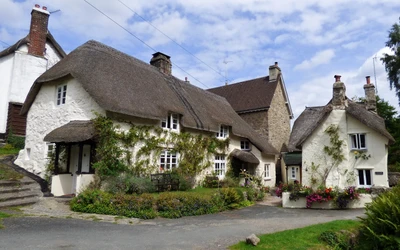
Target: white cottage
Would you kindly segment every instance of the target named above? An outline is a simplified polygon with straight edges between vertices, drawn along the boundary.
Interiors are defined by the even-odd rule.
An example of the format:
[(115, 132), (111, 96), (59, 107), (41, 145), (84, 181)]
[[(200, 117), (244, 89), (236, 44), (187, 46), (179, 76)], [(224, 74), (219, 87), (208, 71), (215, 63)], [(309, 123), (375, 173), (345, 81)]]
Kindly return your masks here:
[[(294, 123), (289, 145), (291, 152), (294, 156), (300, 152), (300, 162), (288, 167), (288, 178), (294, 180), (301, 180), (302, 185), (313, 186), (320, 185), (326, 175), (326, 186), (343, 188), (348, 186), (367, 187), (377, 186), (388, 187), (388, 170), (387, 166), (388, 146), (394, 140), (385, 127), (384, 120), (377, 114), (376, 105), (375, 89), (368, 76), (365, 86), (365, 103), (357, 103), (347, 98), (345, 94), (346, 89), (344, 83), (340, 81), (340, 76), (335, 76), (336, 81), (333, 85), (333, 98), (326, 106), (316, 107), (307, 107)], [(331, 156), (324, 151), (324, 146), (332, 147), (331, 137), (326, 130), (331, 127), (337, 129), (338, 140), (343, 141), (339, 151), (343, 156), (343, 160), (336, 164)]]
[[(236, 113), (224, 98), (194, 86), (171, 75), (171, 64), (170, 57), (160, 52), (155, 53), (148, 64), (95, 41), (90, 41), (76, 49), (36, 80), (28, 95), (22, 110), (22, 114), (27, 114), (27, 131), (25, 149), (21, 151), (15, 163), (24, 168), (38, 175), (43, 176), (49, 153), (55, 147), (57, 158), (62, 147), (65, 151), (63, 165), (56, 159), (55, 173), (52, 178), (52, 192), (55, 196), (80, 192), (92, 179), (94, 171), (92, 167), (96, 144), (93, 127), (90, 120), (95, 117), (95, 112), (107, 116), (126, 130), (132, 124), (149, 125), (178, 133), (184, 132), (229, 138), (229, 147), (226, 153), (213, 156), (214, 165), (211, 170), (223, 179), (230, 161), (233, 168), (245, 169), (262, 177), (264, 185), (271, 186), (275, 185), (275, 158), (279, 152), (260, 136), (244, 121)], [(166, 148), (159, 158), (160, 167), (174, 168), (179, 166), (179, 156)]]
[(35, 79), (66, 55), (63, 50), (48, 30), (48, 22), (50, 14), (44, 6), (35, 5), (31, 13), (31, 21), (29, 34), (11, 46), (0, 52), (0, 73), (1, 77), (0, 86), (0, 139), (4, 139), (11, 130), (14, 134), (23, 136), (25, 134), (26, 118), (19, 115), (23, 103)]

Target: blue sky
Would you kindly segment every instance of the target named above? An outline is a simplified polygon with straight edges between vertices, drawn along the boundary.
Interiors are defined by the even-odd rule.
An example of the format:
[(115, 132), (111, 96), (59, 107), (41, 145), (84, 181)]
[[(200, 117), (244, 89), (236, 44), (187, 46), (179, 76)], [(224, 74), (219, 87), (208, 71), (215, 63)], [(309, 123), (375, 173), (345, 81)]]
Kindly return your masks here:
[[(135, 0), (80, 0), (22, 1), (0, 0), (0, 51), (26, 35), (29, 29), (31, 9), (36, 3), (47, 7), (50, 12), (60, 10), (51, 14), (48, 28), (65, 51), (69, 52), (90, 39), (97, 40), (149, 63), (153, 49), (170, 55), (173, 62), (173, 74), (182, 79), (186, 77), (194, 84), (204, 89), (224, 85), (226, 75), (230, 83), (268, 75), (268, 66), (278, 61), (283, 74), (295, 118), (303, 111), (305, 106), (325, 105), (332, 97), (332, 86), (335, 74), (342, 75), (342, 81), (346, 83), (348, 97), (364, 96), (363, 87), (365, 76), (370, 75), (374, 83), (373, 56), (378, 58), (375, 64), (378, 94), (400, 110), (394, 91), (390, 91), (385, 72), (379, 58), (384, 51), (389, 52), (384, 46), (391, 25), (399, 21), (400, 11), (400, 0), (352, 0), (302, 0), (263, 0)], [(130, 34), (93, 8), (87, 2), (92, 4), (130, 32)], [(144, 41), (148, 45), (142, 44), (135, 36)], [(168, 35), (175, 43), (164, 35)]]

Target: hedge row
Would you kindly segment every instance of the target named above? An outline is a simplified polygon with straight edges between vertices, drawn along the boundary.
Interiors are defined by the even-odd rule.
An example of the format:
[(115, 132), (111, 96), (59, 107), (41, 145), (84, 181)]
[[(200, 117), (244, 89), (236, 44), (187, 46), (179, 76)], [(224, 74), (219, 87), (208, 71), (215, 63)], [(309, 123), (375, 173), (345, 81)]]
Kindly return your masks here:
[(215, 191), (212, 195), (208, 194), (203, 194), (191, 192), (170, 192), (162, 193), (157, 197), (150, 194), (135, 195), (117, 194), (112, 194), (98, 190), (88, 190), (80, 194), (71, 201), (70, 206), (72, 210), (78, 212), (104, 214), (115, 215), (145, 219), (151, 219), (159, 216), (167, 218), (178, 218), (184, 216), (207, 214), (214, 213), (225, 210), (248, 206), (253, 203), (246, 199), (241, 189), (229, 188), (223, 188)]

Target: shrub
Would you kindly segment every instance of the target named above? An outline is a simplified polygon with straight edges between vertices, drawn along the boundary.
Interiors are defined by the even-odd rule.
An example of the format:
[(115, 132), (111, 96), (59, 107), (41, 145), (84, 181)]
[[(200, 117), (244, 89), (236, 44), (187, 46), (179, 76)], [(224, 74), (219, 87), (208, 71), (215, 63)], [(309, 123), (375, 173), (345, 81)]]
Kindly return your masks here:
[(110, 177), (105, 180), (105, 189), (106, 191), (114, 194), (119, 193), (130, 194), (155, 193), (155, 187), (150, 178), (142, 177), (137, 177), (130, 175), (124, 174), (126, 175), (122, 175), (115, 177)]
[(185, 176), (177, 171), (172, 171), (171, 173), (171, 177), (179, 180), (179, 190), (181, 191), (185, 191), (189, 190), (193, 188), (193, 177), (189, 176)]
[(357, 237), (351, 232), (346, 230), (342, 230), (338, 232), (328, 231), (322, 232), (318, 239), (326, 243), (334, 249), (347, 250), (354, 249), (354, 245), (355, 243), (353, 237)]
[(209, 175), (207, 176), (206, 176), (203, 182), (203, 186), (207, 188), (218, 188), (220, 184), (219, 183), (219, 178), (217, 176), (213, 175)]
[(362, 241), (369, 245), (371, 249), (400, 249), (400, 186), (396, 186), (390, 191), (383, 193), (374, 199), (372, 203), (366, 206), (366, 217), (361, 218), (362, 225), (361, 228), (361, 233)]
[(235, 178), (227, 175), (227, 176), (223, 177), (225, 178), (221, 181), (221, 187), (227, 188), (230, 187), (237, 187), (239, 186), (239, 182), (238, 179)]
[(7, 137), (7, 143), (14, 147), (14, 148), (19, 149), (23, 149), (25, 146), (25, 137), (23, 136), (18, 136), (13, 134), (12, 131), (10, 131)]
[(237, 208), (241, 206), (240, 203), (244, 201), (245, 201), (244, 196), (245, 195), (241, 196), (239, 191), (237, 189), (231, 188), (222, 188), (219, 190), (219, 194), (223, 203), (225, 208), (232, 209)]

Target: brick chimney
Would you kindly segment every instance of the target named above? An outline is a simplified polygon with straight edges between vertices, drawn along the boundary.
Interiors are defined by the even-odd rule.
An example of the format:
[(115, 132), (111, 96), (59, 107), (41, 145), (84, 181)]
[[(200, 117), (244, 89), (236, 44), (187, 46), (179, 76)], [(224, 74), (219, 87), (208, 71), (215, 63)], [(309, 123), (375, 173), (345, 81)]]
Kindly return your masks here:
[(36, 4), (33, 8), (31, 14), (31, 22), (29, 36), (29, 40), (30, 42), (28, 48), (28, 53), (32, 55), (44, 57), (45, 52), (46, 39), (48, 31), (48, 25), (49, 17), (50, 13), (47, 11), (47, 7), (43, 6), (41, 9), (40, 5)]
[(368, 111), (377, 112), (376, 105), (375, 87), (370, 81), (370, 76), (366, 76), (366, 84), (364, 85), (365, 95), (366, 104), (366, 108)]
[(275, 64), (270, 66), (269, 67), (269, 80), (270, 82), (275, 81), (278, 79), (278, 76), (281, 71), (281, 70), (278, 65), (278, 62), (275, 62)]
[(334, 109), (345, 109), (346, 101), (346, 88), (343, 82), (341, 82), (341, 76), (339, 75), (335, 75), (334, 78), (335, 78), (335, 82), (333, 85), (333, 93), (332, 104), (334, 107)]
[(171, 75), (171, 70), (172, 66), (171, 63), (170, 56), (167, 55), (160, 52), (156, 52), (155, 54), (154, 52), (152, 59), (150, 60), (150, 64), (153, 66), (157, 67), (162, 73), (169, 75)]

